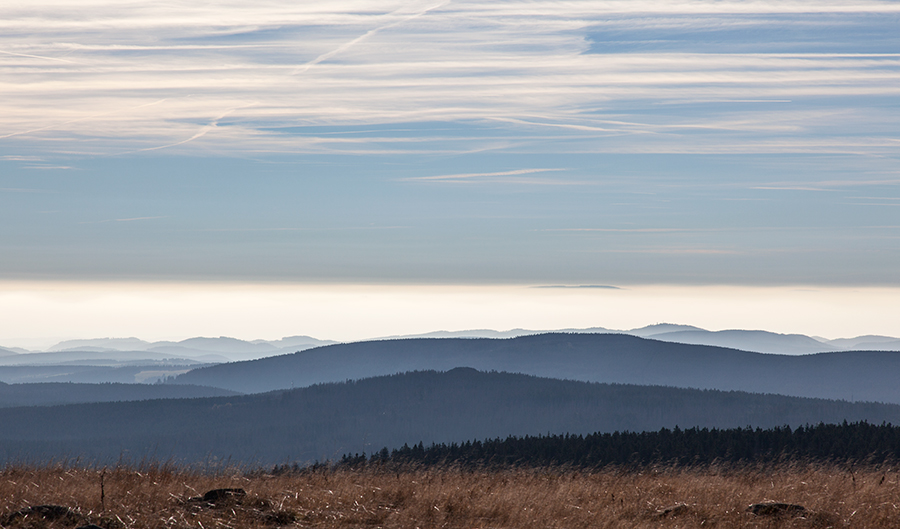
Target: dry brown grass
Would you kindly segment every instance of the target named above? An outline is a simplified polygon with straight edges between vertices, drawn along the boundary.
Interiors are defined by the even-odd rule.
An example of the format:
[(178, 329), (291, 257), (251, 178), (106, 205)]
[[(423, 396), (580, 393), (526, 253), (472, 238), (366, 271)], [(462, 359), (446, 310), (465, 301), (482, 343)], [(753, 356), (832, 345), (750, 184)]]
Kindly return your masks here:
[[(8, 527), (73, 527), (93, 523), (105, 528), (174, 528), (223, 529), (289, 527), (484, 528), (560, 528), (821, 527), (900, 528), (900, 472), (896, 469), (868, 469), (852, 471), (845, 468), (804, 465), (785, 465), (777, 467), (732, 469), (718, 468), (696, 469), (661, 468), (630, 471), (611, 469), (592, 472), (541, 470), (466, 471), (460, 470), (344, 470), (313, 472), (291, 475), (248, 475), (237, 471), (211, 475), (162, 467), (109, 469), (104, 476), (105, 499), (101, 502), (101, 471), (60, 467), (52, 468), (13, 467), (0, 471), (0, 523)], [(799, 504), (809, 509), (804, 517), (765, 517), (746, 512), (750, 504), (771, 501)], [(77, 520), (70, 518), (49, 522), (35, 515), (9, 518), (9, 514), (42, 503), (67, 506), (77, 513)], [(247, 490), (244, 499), (214, 506), (189, 500), (209, 490), (228, 487)]]

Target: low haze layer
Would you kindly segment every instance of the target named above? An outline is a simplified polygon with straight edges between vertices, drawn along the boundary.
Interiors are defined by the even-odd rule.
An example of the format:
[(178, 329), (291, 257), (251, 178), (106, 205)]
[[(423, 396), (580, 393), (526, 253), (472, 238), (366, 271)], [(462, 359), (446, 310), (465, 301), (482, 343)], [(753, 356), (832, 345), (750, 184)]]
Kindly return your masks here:
[(0, 282), (0, 318), (4, 323), (0, 346), (44, 350), (63, 340), (109, 337), (137, 337), (149, 341), (178, 341), (197, 336), (275, 340), (286, 336), (305, 335), (341, 341), (360, 340), (386, 336), (487, 328), (501, 330), (520, 328), (542, 330), (600, 327), (625, 330), (662, 322), (684, 322), (709, 330), (758, 329), (779, 333), (842, 338), (873, 334), (900, 337), (900, 288), (794, 288), (666, 286), (633, 286), (617, 288), (539, 288), (520, 286), (327, 285), (202, 283)]

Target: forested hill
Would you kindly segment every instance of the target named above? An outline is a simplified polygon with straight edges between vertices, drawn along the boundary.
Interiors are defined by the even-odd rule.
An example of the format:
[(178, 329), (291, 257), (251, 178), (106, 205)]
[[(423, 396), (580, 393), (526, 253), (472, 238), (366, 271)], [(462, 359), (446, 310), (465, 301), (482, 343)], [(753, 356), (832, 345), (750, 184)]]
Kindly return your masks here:
[(718, 347), (672, 343), (618, 334), (568, 334), (552, 333), (506, 339), (452, 338), (385, 340), (332, 345), (265, 359), (212, 366), (193, 370), (178, 377), (176, 382), (219, 387), (247, 393), (259, 392), (418, 370), (446, 370), (461, 366), (583, 381), (747, 391), (809, 397), (900, 403), (900, 352), (836, 352), (797, 356), (754, 353)]
[(107, 402), (175, 398), (189, 398), (230, 396), (238, 393), (232, 391), (208, 387), (189, 385), (182, 386), (155, 384), (133, 384), (111, 383), (94, 384), (45, 382), (41, 383), (7, 384), (0, 382), (0, 407), (33, 406), (40, 406), (96, 402)]
[(525, 435), (659, 430), (664, 427), (766, 427), (867, 420), (874, 423), (900, 423), (900, 405), (820, 400), (757, 394), (575, 382), (504, 373), (485, 373), (461, 367), (447, 372), (417, 372), (257, 395), (217, 398), (85, 404), (54, 407), (0, 409), (0, 424), (13, 426), (0, 429), (0, 461), (78, 458), (83, 462), (114, 462), (122, 458), (138, 461), (147, 458), (185, 462), (221, 461), (268, 464), (340, 458), (341, 454), (400, 447), (405, 444), (462, 442), (466, 440)]

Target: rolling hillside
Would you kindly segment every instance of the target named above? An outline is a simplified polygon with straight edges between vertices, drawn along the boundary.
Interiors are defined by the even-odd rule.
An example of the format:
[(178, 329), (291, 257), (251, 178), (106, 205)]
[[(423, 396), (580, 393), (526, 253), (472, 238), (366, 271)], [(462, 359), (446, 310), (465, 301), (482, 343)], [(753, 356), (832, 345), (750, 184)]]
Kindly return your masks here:
[(618, 334), (572, 334), (525, 335), (511, 339), (459, 338), (387, 340), (334, 345), (312, 349), (293, 354), (195, 369), (177, 377), (176, 382), (219, 387), (245, 393), (261, 392), (417, 370), (446, 370), (461, 366), (583, 381), (745, 391), (807, 397), (900, 403), (900, 352), (836, 352), (798, 356), (753, 353), (718, 347), (672, 343)]
[(338, 458), (348, 452), (368, 452), (415, 443), (450, 442), (521, 435), (657, 430), (663, 427), (766, 427), (840, 421), (900, 422), (900, 406), (729, 392), (575, 382), (504, 373), (483, 373), (465, 367), (445, 372), (419, 372), (263, 394), (220, 398), (147, 401), (0, 409), (0, 424), (16, 426), (0, 430), (0, 462), (79, 458), (82, 463), (153, 459), (189, 462), (280, 463)]

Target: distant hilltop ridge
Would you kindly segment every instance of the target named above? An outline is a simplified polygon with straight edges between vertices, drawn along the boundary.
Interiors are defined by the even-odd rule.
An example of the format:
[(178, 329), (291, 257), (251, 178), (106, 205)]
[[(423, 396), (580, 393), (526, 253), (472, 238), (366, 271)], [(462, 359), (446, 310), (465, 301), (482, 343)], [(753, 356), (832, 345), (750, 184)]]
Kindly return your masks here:
[(900, 352), (878, 351), (834, 351), (804, 355), (765, 354), (715, 346), (675, 343), (618, 333), (546, 333), (510, 338), (410, 338), (377, 340), (330, 345), (287, 355), (196, 368), (175, 377), (171, 383), (209, 386), (245, 393), (255, 393), (420, 370), (448, 370), (458, 367), (469, 367), (484, 371), (504, 371), (565, 380), (741, 391), (854, 401), (863, 400), (900, 404)]
[(628, 330), (617, 330), (600, 327), (541, 330), (515, 329), (504, 331), (488, 330), (440, 331), (411, 335), (398, 335), (385, 337), (380, 339), (425, 338), (513, 338), (521, 336), (549, 333), (583, 333), (624, 334), (668, 342), (723, 347), (752, 352), (779, 354), (809, 354), (838, 351), (900, 351), (900, 338), (887, 336), (869, 335), (831, 340), (799, 334), (783, 334), (760, 330), (743, 330), (739, 329), (715, 331), (710, 331), (691, 325), (664, 323), (660, 323)]
[[(559, 333), (580, 333), (625, 334), (669, 342), (724, 347), (753, 352), (780, 354), (808, 354), (824, 352), (857, 350), (882, 351), (900, 351), (900, 337), (866, 335), (849, 338), (829, 339), (798, 334), (783, 334), (762, 330), (733, 330), (710, 331), (691, 325), (659, 323), (629, 330), (618, 330), (600, 327), (534, 330), (519, 328), (502, 331), (483, 329), (452, 331), (439, 330), (428, 333), (386, 336), (372, 339), (430, 338), (508, 338), (552, 332)], [(341, 342), (302, 335), (297, 335), (274, 340), (256, 340), (248, 341), (230, 337), (196, 337), (178, 341), (165, 341), (149, 342), (135, 337), (82, 339), (62, 341), (43, 351), (27, 350), (14, 347), (0, 347), (0, 363), (14, 356), (32, 353), (112, 352), (132, 352), (139, 351), (208, 362), (241, 361), (286, 354)]]
[(134, 337), (122, 338), (104, 338), (69, 340), (57, 343), (44, 352), (49, 353), (96, 352), (142, 352), (193, 359), (212, 360), (211, 354), (219, 357), (216, 361), (239, 361), (291, 353), (319, 346), (339, 343), (332, 340), (322, 340), (307, 336), (293, 336), (270, 341), (262, 340), (245, 341), (239, 338), (223, 337), (196, 337), (178, 341), (165, 341), (149, 342)]

